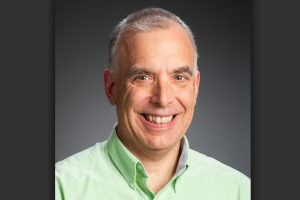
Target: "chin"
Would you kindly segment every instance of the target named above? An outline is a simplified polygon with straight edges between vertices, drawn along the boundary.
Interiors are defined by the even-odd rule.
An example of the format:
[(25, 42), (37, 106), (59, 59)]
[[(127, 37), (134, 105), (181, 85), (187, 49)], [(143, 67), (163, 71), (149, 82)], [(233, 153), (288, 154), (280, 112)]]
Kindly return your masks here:
[[(148, 149), (155, 150), (165, 150), (173, 148), (178, 143), (176, 140), (168, 138), (160, 138), (164, 136), (154, 136), (154, 139), (153, 137), (149, 139), (144, 144)], [(180, 139), (179, 140), (180, 142)]]

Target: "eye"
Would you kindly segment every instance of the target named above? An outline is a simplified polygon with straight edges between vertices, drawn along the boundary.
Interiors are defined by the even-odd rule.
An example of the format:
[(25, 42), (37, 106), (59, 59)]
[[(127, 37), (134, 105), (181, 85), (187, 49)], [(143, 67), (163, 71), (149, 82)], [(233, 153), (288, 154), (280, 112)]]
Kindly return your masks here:
[(144, 81), (144, 80), (148, 80), (150, 78), (145, 75), (141, 75), (136, 77), (135, 76), (135, 80)]
[(181, 75), (176, 75), (175, 78), (177, 80), (186, 80), (186, 77), (185, 77)]

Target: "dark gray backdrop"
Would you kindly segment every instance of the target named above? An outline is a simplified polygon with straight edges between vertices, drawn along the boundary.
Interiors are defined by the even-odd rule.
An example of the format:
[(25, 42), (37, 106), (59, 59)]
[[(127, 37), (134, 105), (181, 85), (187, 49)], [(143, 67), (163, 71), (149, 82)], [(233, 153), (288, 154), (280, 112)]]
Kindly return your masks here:
[(187, 133), (191, 148), (214, 158), (250, 176), (250, 105), (250, 28), (251, 8), (250, 1), (236, 1), (232, 0), (182, 1), (166, 0), (162, 1), (138, 0), (117, 1), (113, 0), (108, 1), (90, 0), (81, 1), (73, 0), (55, 0), (55, 161), (59, 161), (96, 143), (107, 139), (116, 120), (114, 107), (110, 106), (104, 94), (102, 74), (108, 59), (108, 37), (115, 24), (132, 11), (149, 6), (156, 6), (168, 9), (182, 18), (191, 28), (195, 35), (200, 57), (198, 63), (201, 74), (200, 89), (193, 122)]

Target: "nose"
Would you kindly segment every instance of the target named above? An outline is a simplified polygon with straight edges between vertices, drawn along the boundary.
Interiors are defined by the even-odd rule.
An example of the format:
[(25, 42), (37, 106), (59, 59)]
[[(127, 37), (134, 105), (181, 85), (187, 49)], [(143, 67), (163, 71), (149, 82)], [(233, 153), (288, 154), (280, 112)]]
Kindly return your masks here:
[(166, 79), (161, 79), (157, 81), (157, 82), (153, 87), (152, 91), (151, 102), (152, 103), (160, 107), (166, 108), (167, 107), (174, 101), (174, 95), (173, 90), (171, 86)]

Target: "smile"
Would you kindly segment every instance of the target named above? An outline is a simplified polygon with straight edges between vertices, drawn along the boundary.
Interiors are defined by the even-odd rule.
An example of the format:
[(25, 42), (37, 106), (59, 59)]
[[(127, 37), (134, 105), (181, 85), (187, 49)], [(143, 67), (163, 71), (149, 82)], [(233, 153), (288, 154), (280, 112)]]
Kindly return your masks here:
[(145, 114), (143, 115), (146, 120), (155, 124), (162, 124), (171, 122), (172, 120), (175, 116), (176, 115), (164, 116), (159, 116), (147, 114)]

